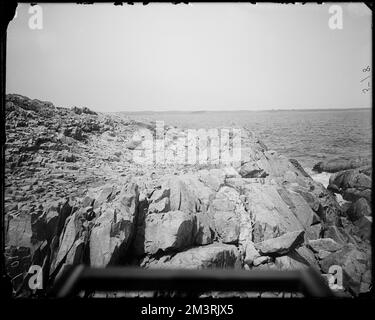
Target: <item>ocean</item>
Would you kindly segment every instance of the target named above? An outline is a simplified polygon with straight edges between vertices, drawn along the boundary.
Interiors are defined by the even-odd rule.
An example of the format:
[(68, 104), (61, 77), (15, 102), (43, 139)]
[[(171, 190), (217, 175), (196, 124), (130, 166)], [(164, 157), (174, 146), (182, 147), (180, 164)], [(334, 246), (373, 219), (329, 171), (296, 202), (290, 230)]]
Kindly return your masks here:
[(314, 110), (298, 111), (294, 110), (282, 111), (258, 111), (172, 112), (165, 112), (121, 113), (133, 119), (143, 121), (164, 121), (165, 124), (184, 128), (200, 129), (198, 128), (231, 127), (236, 128), (245, 127), (255, 132), (259, 137), (270, 149), (275, 150), (289, 158), (297, 159), (307, 172), (313, 175), (315, 179), (320, 180), (324, 185), (328, 183), (329, 174), (314, 174), (311, 170), (314, 165), (320, 161), (337, 158), (344, 159), (359, 158), (372, 158), (372, 109), (348, 109), (346, 110)]

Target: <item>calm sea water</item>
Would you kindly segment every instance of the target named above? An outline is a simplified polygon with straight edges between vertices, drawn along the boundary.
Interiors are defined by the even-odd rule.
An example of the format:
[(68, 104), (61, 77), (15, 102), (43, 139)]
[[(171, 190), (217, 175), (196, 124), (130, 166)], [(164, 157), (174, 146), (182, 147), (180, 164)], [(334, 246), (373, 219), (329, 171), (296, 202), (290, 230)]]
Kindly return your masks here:
[(269, 148), (277, 151), (290, 158), (296, 159), (309, 171), (314, 164), (325, 159), (340, 158), (355, 158), (360, 157), (371, 158), (372, 152), (372, 114), (371, 109), (323, 111), (318, 110), (310, 111), (269, 111), (203, 112), (196, 113), (192, 112), (175, 113), (171, 112), (132, 114), (122, 113), (134, 119), (152, 121), (164, 121), (166, 125), (171, 125), (183, 128), (198, 128), (231, 127), (235, 128), (244, 127), (254, 131), (265, 143)]

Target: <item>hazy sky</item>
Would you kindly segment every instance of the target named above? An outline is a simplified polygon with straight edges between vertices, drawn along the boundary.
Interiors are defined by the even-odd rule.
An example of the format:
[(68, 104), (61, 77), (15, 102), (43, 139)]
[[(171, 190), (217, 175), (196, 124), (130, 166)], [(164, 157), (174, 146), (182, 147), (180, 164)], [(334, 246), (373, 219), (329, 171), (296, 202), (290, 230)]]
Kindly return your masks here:
[(191, 5), (151, 4), (145, 6), (141, 4), (118, 6), (109, 3), (90, 5), (62, 4), (41, 4), (43, 11), (43, 28), (38, 30), (29, 29), (30, 5), (18, 4), (17, 16), (8, 26), (7, 69), (7, 93), (16, 93), (52, 102), (58, 106), (86, 106), (98, 111), (187, 110), (200, 110), (322, 108), (371, 107), (371, 92), (363, 93), (363, 89), (368, 87), (368, 82), (359, 82), (368, 75), (363, 69), (371, 65), (371, 18), (372, 12), (362, 3), (343, 3), (343, 30), (331, 30), (328, 25), (330, 5), (306, 4), (302, 5), (262, 4), (199, 3)]

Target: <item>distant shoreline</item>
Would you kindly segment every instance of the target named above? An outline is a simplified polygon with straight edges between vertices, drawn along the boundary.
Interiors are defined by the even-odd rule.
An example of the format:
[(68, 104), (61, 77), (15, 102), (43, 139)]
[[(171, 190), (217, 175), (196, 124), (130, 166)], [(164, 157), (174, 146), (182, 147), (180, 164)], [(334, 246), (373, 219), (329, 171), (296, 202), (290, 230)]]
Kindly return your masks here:
[(338, 111), (370, 111), (373, 109), (370, 107), (368, 108), (364, 107), (359, 108), (341, 108), (319, 109), (282, 109), (260, 110), (205, 110), (193, 111), (183, 110), (179, 111), (175, 110), (159, 111), (108, 111), (108, 113), (115, 113), (134, 114), (138, 115), (147, 114), (159, 114), (163, 113), (174, 114), (181, 114), (186, 113), (191, 114), (214, 113), (221, 113), (232, 112), (236, 113), (245, 112), (266, 112), (270, 113), (279, 112), (307, 112)]

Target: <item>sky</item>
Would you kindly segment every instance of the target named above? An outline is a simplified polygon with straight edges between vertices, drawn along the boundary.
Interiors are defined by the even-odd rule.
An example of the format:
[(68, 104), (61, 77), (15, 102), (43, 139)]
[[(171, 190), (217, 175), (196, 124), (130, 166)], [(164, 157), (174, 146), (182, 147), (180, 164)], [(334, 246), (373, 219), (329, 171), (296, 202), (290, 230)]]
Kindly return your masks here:
[(299, 4), (202, 3), (173, 5), (160, 3), (144, 6), (140, 4), (118, 6), (108, 3), (91, 5), (65, 4), (40, 4), (43, 19), (37, 21), (41, 29), (30, 28), (36, 17), (28, 4), (18, 4), (16, 17), (9, 24), (7, 35), (6, 93), (17, 93), (33, 98), (50, 101), (59, 107), (85, 106), (97, 111), (236, 110), (307, 109), (371, 107), (372, 79), (361, 81), (372, 73), (372, 12), (362, 3), (337, 3), (342, 9), (342, 29), (330, 29), (329, 20), (334, 14), (329, 9), (331, 4)]

